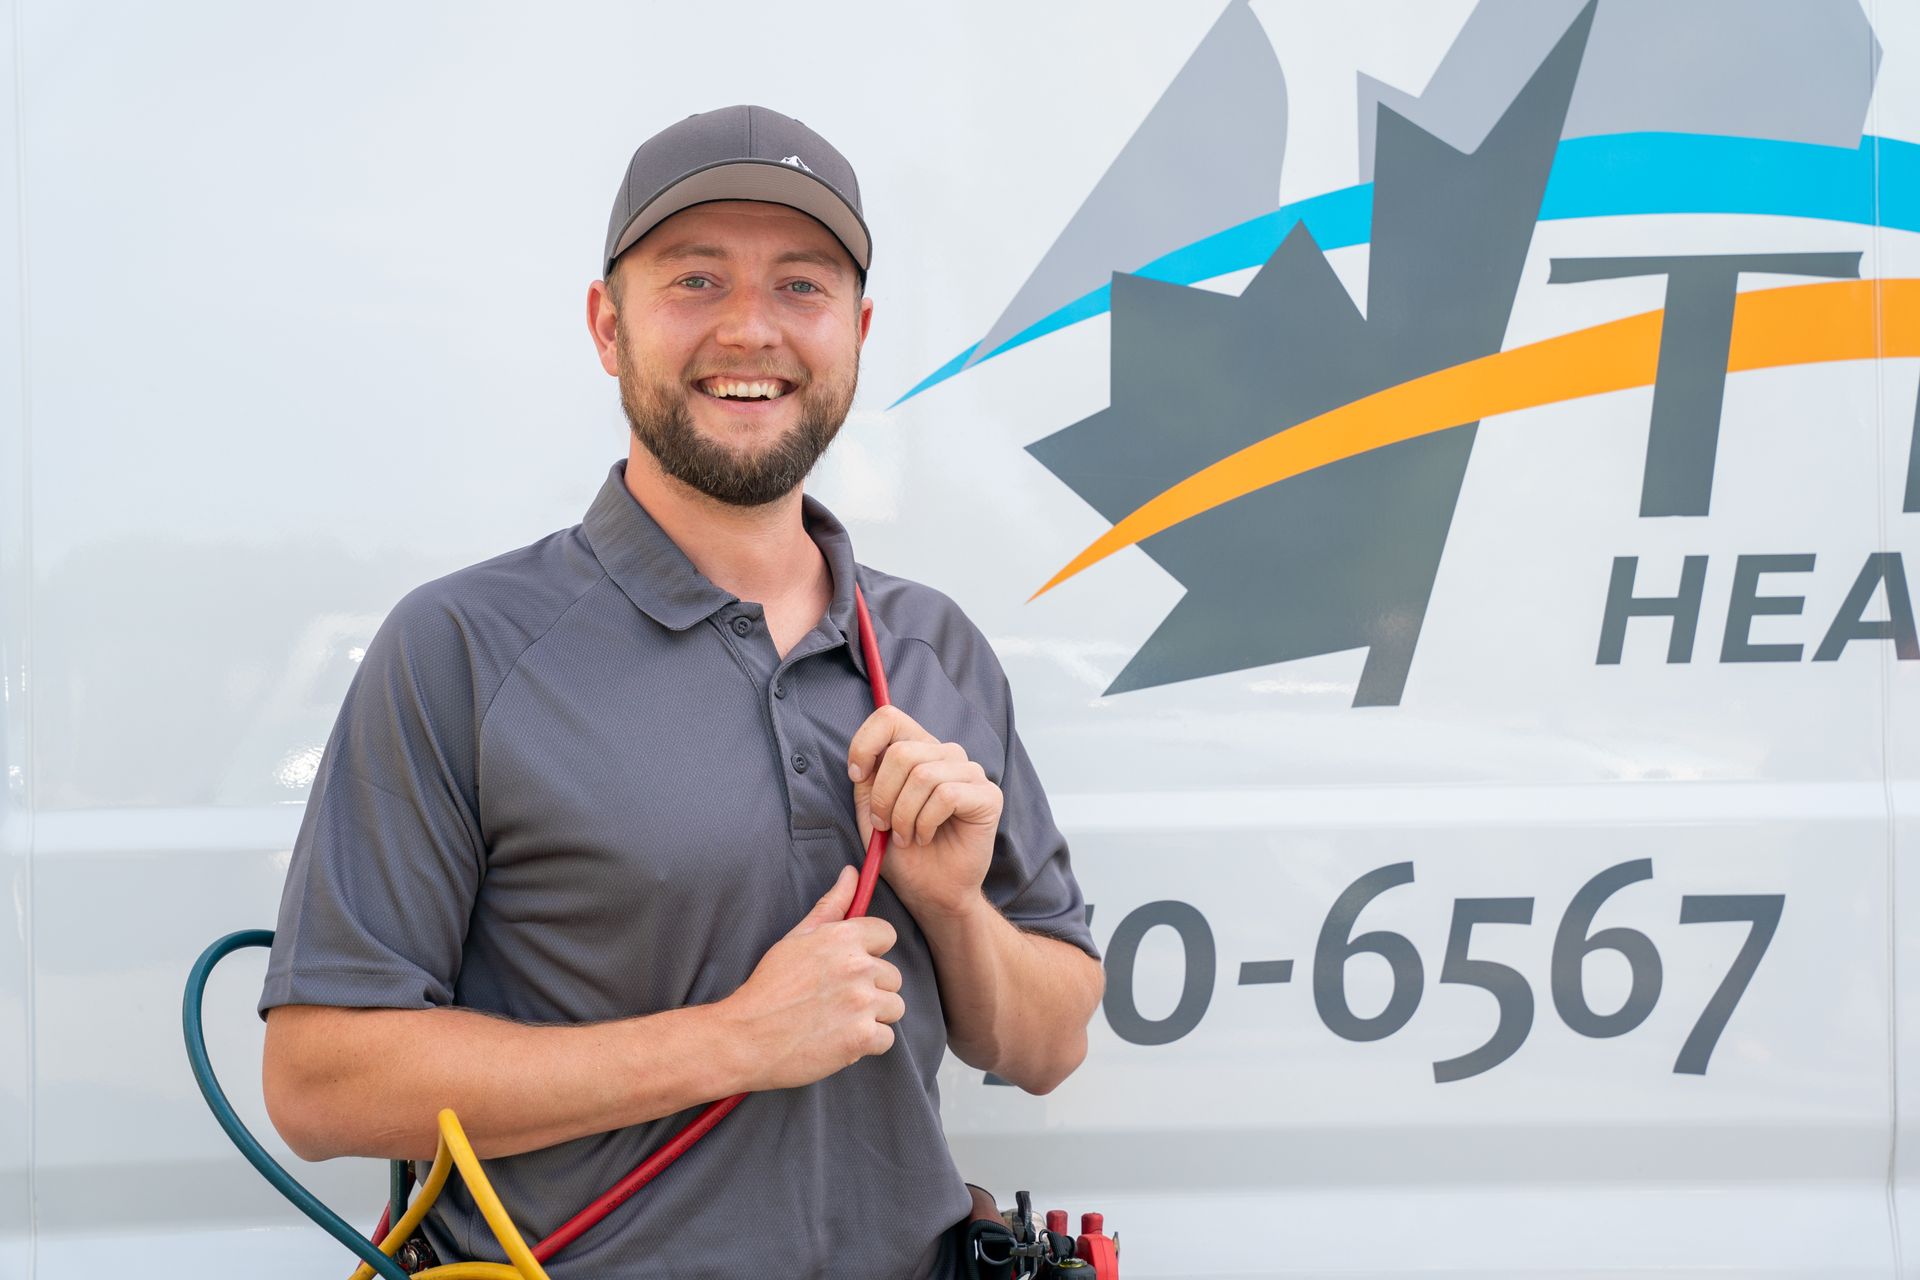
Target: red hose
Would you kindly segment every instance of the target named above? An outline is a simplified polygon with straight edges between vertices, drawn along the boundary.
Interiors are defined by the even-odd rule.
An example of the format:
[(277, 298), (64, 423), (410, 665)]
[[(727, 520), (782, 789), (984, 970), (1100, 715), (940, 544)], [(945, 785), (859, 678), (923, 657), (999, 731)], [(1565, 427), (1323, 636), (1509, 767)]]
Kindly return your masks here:
[[(855, 597), (859, 640), (869, 679), (875, 710), (891, 705), (886, 676), (863, 595), (856, 582)], [(847, 918), (858, 918), (865, 915), (876, 887), (881, 863), (888, 845), (888, 831), (874, 831), (871, 836), (865, 859), (859, 876), (855, 894)]]
[[(694, 1119), (608, 1191), (531, 1248), (535, 1258), (543, 1264), (607, 1216), (668, 1167), (716, 1125), (749, 1095), (742, 1093), (711, 1103)], [(855, 583), (855, 598), (859, 637), (876, 709), (890, 705), (887, 683), (863, 593)], [(877, 884), (881, 863), (888, 845), (888, 831), (873, 831), (859, 876), (855, 896), (845, 919), (864, 917)]]

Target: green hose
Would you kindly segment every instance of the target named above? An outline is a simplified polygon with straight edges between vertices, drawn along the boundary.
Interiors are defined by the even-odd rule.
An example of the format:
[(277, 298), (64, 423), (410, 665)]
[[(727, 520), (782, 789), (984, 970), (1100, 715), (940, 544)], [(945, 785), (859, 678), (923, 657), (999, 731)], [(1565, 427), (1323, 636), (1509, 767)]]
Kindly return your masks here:
[(388, 1223), (397, 1225), (405, 1215), (408, 1207), (409, 1193), (413, 1178), (410, 1164), (402, 1160), (391, 1160), (389, 1164), (389, 1194)]
[(190, 1064), (202, 1095), (228, 1137), (252, 1165), (297, 1208), (387, 1280), (410, 1280), (398, 1265), (288, 1174), (265, 1150), (236, 1115), (215, 1077), (206, 1048), (202, 1014), (204, 991), (211, 971), (224, 956), (246, 947), (271, 947), (275, 934), (267, 929), (234, 932), (216, 941), (202, 953), (189, 974), (183, 1002), (183, 1031)]

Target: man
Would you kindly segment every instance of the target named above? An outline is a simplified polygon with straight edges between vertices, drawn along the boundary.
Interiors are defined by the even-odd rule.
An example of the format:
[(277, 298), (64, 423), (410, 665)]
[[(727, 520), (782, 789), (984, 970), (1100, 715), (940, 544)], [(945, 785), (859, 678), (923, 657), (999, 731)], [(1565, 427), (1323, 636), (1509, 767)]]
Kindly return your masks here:
[[(545, 1236), (661, 1145), (706, 1101), (755, 1092), (676, 1166), (553, 1260), (554, 1277), (940, 1277), (959, 1274), (954, 1243), (971, 1204), (940, 1130), (935, 1072), (946, 1049), (1033, 1092), (1048, 1092), (1078, 1065), (1103, 980), (1065, 848), (1016, 733), (1007, 684), (986, 641), (945, 595), (855, 563), (846, 530), (800, 483), (847, 415), (874, 303), (862, 295), (871, 251), (852, 168), (800, 122), (756, 106), (693, 115), (639, 147), (618, 196), (587, 318), (603, 368), (616, 377), (633, 436), (580, 525), (413, 590), (367, 648), (327, 747), (294, 852), (261, 1008), (268, 1019), (265, 1088), (272, 1121), (300, 1156), (432, 1157), (437, 1109), (453, 1107), (528, 1239)], [(426, 1232), (442, 1260), (502, 1258), (469, 1196), (451, 1187)], [(873, 825), (895, 833), (869, 917), (843, 921)], [(896, 707), (874, 711), (855, 623), (854, 583), (863, 590)]]

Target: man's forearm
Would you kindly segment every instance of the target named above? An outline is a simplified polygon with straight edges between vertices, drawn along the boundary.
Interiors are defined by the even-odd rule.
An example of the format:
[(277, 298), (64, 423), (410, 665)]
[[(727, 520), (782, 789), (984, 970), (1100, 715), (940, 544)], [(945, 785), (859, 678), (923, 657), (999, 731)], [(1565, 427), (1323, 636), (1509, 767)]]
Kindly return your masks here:
[(451, 1106), (481, 1157), (511, 1155), (665, 1116), (747, 1088), (744, 1068), (715, 1004), (668, 1011), (644, 1018), (581, 1026), (527, 1026), (463, 1009), (402, 1010), (288, 1006), (270, 1011), (265, 1059), (266, 1101), (275, 1126), (298, 1154), (311, 1161), (345, 1155), (426, 1160), (435, 1155), (437, 1112)]
[(1104, 974), (1099, 963), (1071, 943), (1022, 931), (1009, 922), (982, 896), (977, 907), (956, 915), (941, 915), (917, 920), (930, 945), (939, 981), (952, 1050), (965, 1063), (994, 1073), (1033, 1093), (1047, 1093), (1077, 1068), (1087, 1052), (1085, 1028), (1104, 990)]
[(898, 940), (892, 924), (877, 918), (846, 919), (858, 881), (850, 865), (814, 907), (764, 954), (745, 983), (724, 999), (640, 1017), (585, 1025), (529, 1026), (464, 1009), (358, 1009), (313, 1005), (280, 1005), (269, 1012), (264, 1069), (266, 1101), (273, 1123), (295, 1152), (312, 1161), (340, 1155), (425, 1159), (435, 1154), (438, 1111), (452, 1107), (481, 1157), (507, 1156), (643, 1123), (735, 1094), (809, 1084), (894, 1044), (892, 1024), (905, 1014), (899, 970), (881, 958)]

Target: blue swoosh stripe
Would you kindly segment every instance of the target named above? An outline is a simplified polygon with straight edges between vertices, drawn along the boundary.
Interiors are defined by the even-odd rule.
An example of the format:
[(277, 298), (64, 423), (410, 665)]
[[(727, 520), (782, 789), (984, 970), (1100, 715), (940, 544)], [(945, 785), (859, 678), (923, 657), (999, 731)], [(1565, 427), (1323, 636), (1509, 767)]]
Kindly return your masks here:
[[(1750, 214), (1795, 217), (1920, 231), (1920, 144), (1868, 135), (1853, 149), (1796, 142), (1706, 135), (1644, 132), (1570, 139), (1559, 146), (1542, 202), (1539, 220), (1669, 213)], [(1158, 257), (1130, 274), (1187, 285), (1263, 264), (1295, 225), (1304, 222), (1321, 249), (1343, 248), (1370, 241), (1373, 188), (1369, 182), (1297, 201)], [(983, 361), (1110, 309), (1110, 287), (1102, 285), (1020, 331), (983, 356)], [(890, 409), (961, 371), (975, 348), (970, 346), (900, 397)]]

